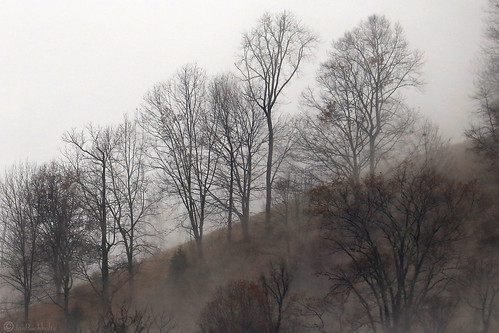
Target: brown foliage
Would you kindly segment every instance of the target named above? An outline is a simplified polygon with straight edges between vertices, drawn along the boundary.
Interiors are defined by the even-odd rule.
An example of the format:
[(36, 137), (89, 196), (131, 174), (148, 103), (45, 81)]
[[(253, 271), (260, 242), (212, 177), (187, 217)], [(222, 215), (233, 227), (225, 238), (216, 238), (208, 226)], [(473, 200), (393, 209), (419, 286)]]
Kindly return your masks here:
[(339, 182), (330, 187), (319, 188), (312, 192), (312, 209), (323, 216), (322, 234), (326, 245), (337, 258), (336, 264), (324, 273), (330, 280), (332, 292), (342, 290), (355, 296), (367, 317), (365, 324), (375, 331), (378, 326), (385, 331), (408, 331), (417, 324), (418, 319), (427, 309), (428, 303), (447, 289), (455, 272), (456, 261), (455, 246), (462, 237), (461, 226), (471, 211), (474, 201), (473, 185), (456, 183), (428, 166), (418, 167), (405, 163), (388, 176), (369, 176), (357, 186)]
[(219, 289), (216, 294), (214, 299), (208, 303), (201, 316), (200, 324), (201, 332), (212, 333), (219, 332), (248, 333), (252, 332), (257, 333), (271, 332), (268, 305), (266, 296), (258, 284), (243, 280), (231, 282), (226, 286)]
[(164, 314), (160, 315), (155, 315), (149, 311), (133, 308), (124, 303), (117, 311), (109, 310), (105, 315), (100, 317), (98, 327), (92, 331), (96, 333), (138, 333), (153, 332), (164, 333), (172, 331), (175, 326), (173, 320), (168, 316)]

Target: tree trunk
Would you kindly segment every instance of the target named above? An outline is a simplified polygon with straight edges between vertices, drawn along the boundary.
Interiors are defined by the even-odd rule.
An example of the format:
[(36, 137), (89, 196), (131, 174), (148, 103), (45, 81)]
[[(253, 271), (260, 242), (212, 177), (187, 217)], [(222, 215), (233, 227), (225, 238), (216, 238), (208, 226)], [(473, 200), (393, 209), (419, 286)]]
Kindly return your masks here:
[(203, 250), (202, 241), (202, 237), (197, 237), (195, 238), (196, 244), (197, 254), (199, 259), (202, 259), (203, 257)]
[(24, 309), (24, 323), (27, 325), (29, 322), (29, 313), (30, 297), (29, 293), (26, 293), (24, 297), (24, 305), (23, 303)]
[(247, 209), (243, 209), (243, 213), (241, 217), (241, 223), (243, 238), (244, 241), (248, 241), (249, 239), (249, 210)]
[(369, 143), (369, 168), (370, 166), (369, 171), (371, 175), (374, 175), (375, 171), (375, 141), (374, 137), (371, 137)]
[(252, 155), (250, 152), (247, 157), (247, 181), (244, 186), (244, 191), (242, 199), (242, 214), (241, 221), (243, 236), (243, 241), (249, 241), (249, 225), (250, 203), (251, 192), (252, 176), (252, 170), (253, 172), (252, 163)]
[(268, 231), (271, 227), (271, 215), (272, 193), (272, 171), (274, 140), (273, 131), (273, 127), (271, 119), (270, 112), (267, 116), (268, 134), (269, 134), (268, 143), (268, 151), (266, 175), (266, 193), (265, 216), (265, 226)]
[[(360, 168), (359, 168), (356, 156), (354, 158), (353, 165), (352, 185), (358, 185), (360, 182)], [(371, 167), (371, 159), (370, 161), (370, 165)], [(373, 160), (372, 162), (374, 162), (374, 158)], [(372, 165), (374, 165), (373, 163)]]
[(129, 277), (129, 294), (130, 302), (132, 302), (134, 301), (135, 293), (135, 273), (133, 263), (130, 256), (130, 258), (128, 258), (128, 266), (127, 266)]
[(64, 301), (63, 308), (65, 316), (68, 321), (69, 317), (69, 289), (65, 288), (63, 298), (64, 296)]
[(62, 297), (63, 297), (62, 285), (61, 280), (61, 276), (60, 271), (56, 262), (53, 262), (54, 278), (54, 282), (56, 294), (56, 301), (60, 306), (63, 301)]
[(233, 200), (234, 184), (234, 162), (232, 159), (231, 164), (229, 190), (229, 197), (228, 214), (228, 218), (227, 222), (228, 226), (228, 232), (227, 237), (229, 244), (232, 240), (232, 222), (233, 208), (234, 202), (233, 204), (234, 198)]
[(102, 268), (101, 272), (102, 276), (101, 278), (102, 282), (102, 302), (107, 311), (108, 307), (110, 306), (109, 295), (109, 273), (108, 254), (106, 238), (105, 233), (101, 240), (102, 262)]
[(108, 253), (109, 251), (107, 241), (107, 227), (106, 186), (106, 166), (105, 157), (102, 153), (102, 167), (101, 180), (102, 184), (101, 197), (101, 219), (100, 223), (101, 235), (101, 244), (102, 266), (101, 270), (102, 288), (102, 302), (104, 306), (106, 311), (109, 310), (110, 305), (109, 296), (109, 272)]

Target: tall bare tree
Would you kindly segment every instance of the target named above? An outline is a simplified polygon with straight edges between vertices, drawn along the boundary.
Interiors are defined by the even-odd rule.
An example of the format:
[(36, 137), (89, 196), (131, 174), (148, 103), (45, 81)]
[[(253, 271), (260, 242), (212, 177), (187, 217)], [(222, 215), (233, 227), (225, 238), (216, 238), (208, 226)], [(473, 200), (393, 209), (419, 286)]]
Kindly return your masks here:
[(265, 131), (265, 117), (253, 102), (247, 100), (244, 95), (239, 82), (234, 76), (227, 74), (214, 78), (210, 85), (210, 100), (214, 133), (216, 140), (212, 147), (220, 157), (223, 162), (218, 170), (217, 176), (218, 190), (213, 191), (216, 200), (228, 213), (228, 236), (230, 241), (231, 233), (232, 215), (236, 214), (241, 222), (244, 240), (249, 238), (249, 223), (250, 203), (253, 191), (256, 187), (257, 181), (263, 173), (262, 166), (263, 155), (261, 149), (267, 139)]
[[(399, 93), (406, 88), (422, 85), (420, 70), (422, 66), (422, 55), (419, 51), (410, 49), (400, 24), (393, 25), (383, 16), (373, 15), (335, 42), (328, 60), (322, 64), (317, 76), (319, 91), (314, 93), (310, 90), (304, 94), (306, 104), (317, 111), (318, 115), (307, 119), (306, 126), (312, 127), (305, 133), (305, 149), (310, 151), (312, 157), (319, 159), (321, 163), (333, 165), (337, 175), (349, 177), (353, 182), (358, 182), (360, 174), (366, 167), (372, 175), (378, 163), (387, 155), (413, 122), (413, 115), (403, 101)], [(317, 135), (319, 143), (315, 148), (312, 141)]]
[(116, 130), (119, 139), (109, 164), (109, 196), (112, 203), (109, 208), (115, 222), (117, 230), (121, 236), (118, 242), (124, 248), (129, 276), (130, 294), (133, 299), (134, 291), (134, 262), (137, 256), (148, 249), (147, 235), (152, 234), (153, 228), (148, 219), (155, 214), (161, 195), (152, 182), (149, 161), (147, 157), (147, 145), (145, 134), (139, 126), (136, 120), (131, 120), (126, 117)]
[(115, 131), (110, 127), (95, 127), (89, 124), (84, 131), (73, 131), (65, 133), (63, 139), (68, 146), (65, 152), (67, 163), (74, 173), (81, 192), (81, 200), (88, 218), (93, 222), (98, 232), (99, 242), (100, 264), (102, 288), (101, 293), (103, 304), (106, 308), (110, 306), (109, 273), (109, 255), (111, 250), (116, 243), (116, 233), (115, 222), (110, 211), (110, 195), (109, 191), (110, 183), (109, 166), (118, 142), (118, 138)]
[(218, 159), (212, 147), (215, 140), (214, 131), (206, 127), (215, 126), (208, 119), (206, 88), (206, 73), (196, 65), (187, 65), (182, 68), (168, 81), (157, 85), (146, 95), (143, 110), (144, 129), (152, 136), (152, 148), (151, 160), (154, 168), (159, 171), (166, 191), (178, 197), (186, 211), (189, 223), (188, 229), (193, 235), (197, 245), (198, 255), (202, 256), (202, 242), (204, 227), (209, 211), (209, 192), (214, 182)]
[[(233, 115), (237, 113), (240, 109), (242, 102), (237, 82), (229, 75), (223, 75), (213, 79), (210, 83), (209, 88), (209, 100), (211, 116), (211, 120), (214, 124), (213, 128), (216, 139), (215, 144), (211, 149), (214, 149), (224, 163), (218, 168), (217, 179), (218, 190), (210, 191), (222, 209), (227, 211), (227, 237), (230, 242), (232, 239), (232, 220), (235, 209), (235, 187), (236, 155), (240, 145), (233, 133), (238, 130), (237, 129)], [(227, 180), (227, 171), (229, 175)]]
[(266, 191), (265, 224), (270, 227), (272, 195), (274, 136), (273, 116), (276, 105), (283, 91), (297, 73), (303, 61), (309, 57), (317, 40), (316, 36), (304, 26), (290, 12), (283, 12), (275, 15), (266, 14), (261, 17), (256, 27), (243, 35), (241, 54), (236, 65), (241, 74), (246, 85), (246, 91), (248, 98), (257, 104), (266, 117), (268, 134), (268, 150), (266, 172)]
[(24, 321), (28, 324), (29, 316), (29, 307), (39, 283), (39, 275), (41, 268), (41, 238), (40, 231), (41, 225), (38, 212), (39, 204), (35, 184), (35, 176), (37, 168), (33, 165), (27, 163), (13, 166), (5, 175), (3, 180), (0, 184), (0, 210), (4, 226), (4, 243), (2, 256), (4, 269), (1, 276), (4, 281), (22, 294), (23, 299)]
[[(56, 298), (52, 300), (64, 310), (66, 319), (70, 319), (69, 306), (69, 296), (81, 263), (89, 263), (92, 255), (90, 234), (93, 230), (86, 220), (82, 207), (75, 177), (73, 172), (66, 170), (56, 162), (52, 162), (41, 167), (36, 174), (35, 188), (39, 203), (38, 214), (40, 221), (40, 234), (42, 247), (42, 257), (47, 270), (48, 270), (55, 285)], [(50, 291), (48, 295), (52, 298)]]

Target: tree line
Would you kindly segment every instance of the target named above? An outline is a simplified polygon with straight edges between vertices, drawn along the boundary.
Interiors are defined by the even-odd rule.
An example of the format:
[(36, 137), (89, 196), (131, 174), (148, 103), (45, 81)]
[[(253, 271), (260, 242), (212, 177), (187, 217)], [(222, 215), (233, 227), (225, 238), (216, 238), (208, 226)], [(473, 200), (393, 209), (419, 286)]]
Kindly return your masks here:
[[(7, 170), (0, 184), (0, 213), (2, 217), (2, 278), (22, 295), (25, 322), (29, 322), (29, 306), (36, 297), (50, 297), (70, 317), (68, 299), (75, 280), (86, 279), (101, 297), (103, 309), (110, 309), (113, 290), (110, 285), (110, 273), (118, 260), (128, 273), (130, 299), (134, 299), (134, 275), (139, 257), (151, 249), (150, 238), (157, 234), (155, 222), (163, 209), (175, 199), (182, 211), (182, 224), (196, 243), (197, 257), (203, 259), (203, 236), (207, 225), (226, 224), (229, 242), (236, 219), (241, 225), (243, 240), (250, 240), (250, 207), (255, 198), (265, 197), (265, 225), (269, 233), (272, 228), (272, 203), (289, 203), (292, 189), (310, 190), (310, 212), (323, 217), (322, 235), (336, 257), (350, 264), (336, 264), (323, 273), (331, 281), (331, 295), (338, 293), (354, 295), (365, 316), (365, 326), (374, 331), (392, 332), (409, 331), (414, 321), (431, 300), (436, 300), (447, 286), (449, 271), (454, 263), (450, 253), (474, 204), (472, 185), (456, 184), (438, 169), (438, 155), (444, 144), (435, 127), (404, 103), (403, 91), (422, 86), (423, 53), (410, 48), (400, 25), (391, 23), (385, 16), (372, 15), (333, 43), (327, 60), (319, 66), (314, 86), (302, 93), (303, 112), (293, 117), (278, 112), (284, 93), (300, 71), (301, 65), (312, 57), (318, 38), (291, 13), (264, 14), (254, 27), (243, 35), (235, 72), (210, 76), (196, 64), (184, 65), (168, 79), (153, 86), (146, 94), (137, 114), (115, 126), (88, 125), (82, 129), (73, 129), (63, 134), (65, 146), (60, 160), (37, 166), (29, 162), (17, 164)], [(257, 324), (273, 332), (280, 331), (282, 302), (272, 288), (280, 287), (278, 278), (289, 277), (282, 267), (272, 267), (271, 281), (262, 276), (261, 284), (235, 283), (218, 292), (211, 311), (206, 310), (203, 331), (211, 331), (216, 323), (220, 302), (242, 302), (233, 298), (232, 291), (245, 299), (255, 295)], [(478, 111), (485, 121), (471, 127), (467, 134), (479, 151), (497, 161), (497, 125), (495, 71), (498, 62), (492, 48), (486, 69), (480, 76), (477, 99), (480, 103)], [(266, 321), (257, 313), (270, 307), (278, 307)], [(495, 24), (490, 23), (489, 41), (497, 43)], [(98, 281), (91, 278), (94, 271), (100, 272)], [(277, 303), (268, 303), (274, 294)]]

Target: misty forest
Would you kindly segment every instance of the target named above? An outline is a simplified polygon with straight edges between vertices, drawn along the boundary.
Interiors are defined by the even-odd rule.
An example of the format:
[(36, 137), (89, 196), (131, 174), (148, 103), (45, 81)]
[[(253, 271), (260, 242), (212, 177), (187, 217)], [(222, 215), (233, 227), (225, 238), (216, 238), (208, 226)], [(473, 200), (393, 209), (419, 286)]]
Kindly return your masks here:
[[(475, 102), (463, 143), (452, 143), (440, 135), (437, 126), (406, 103), (406, 93), (424, 87), (424, 50), (413, 49), (401, 25), (382, 15), (370, 15), (330, 44), (325, 62), (313, 64), (318, 36), (291, 12), (266, 13), (242, 35), (239, 49), (235, 50), (233, 72), (210, 74), (194, 62), (177, 69), (173, 75), (150, 87), (134, 114), (125, 115), (119, 125), (90, 124), (62, 132), (63, 149), (57, 159), (40, 165), (27, 161), (10, 166), (0, 178), (1, 285), (0, 326), (4, 331), (111, 332), (341, 332), (498, 332), (499, 323), (499, 4), (489, 1), (480, 61), (470, 96)], [(314, 81), (301, 94), (297, 113), (282, 112), (283, 96), (292, 92), (289, 87), (305, 68), (313, 68)], [(183, 236), (171, 241), (172, 232)]]

